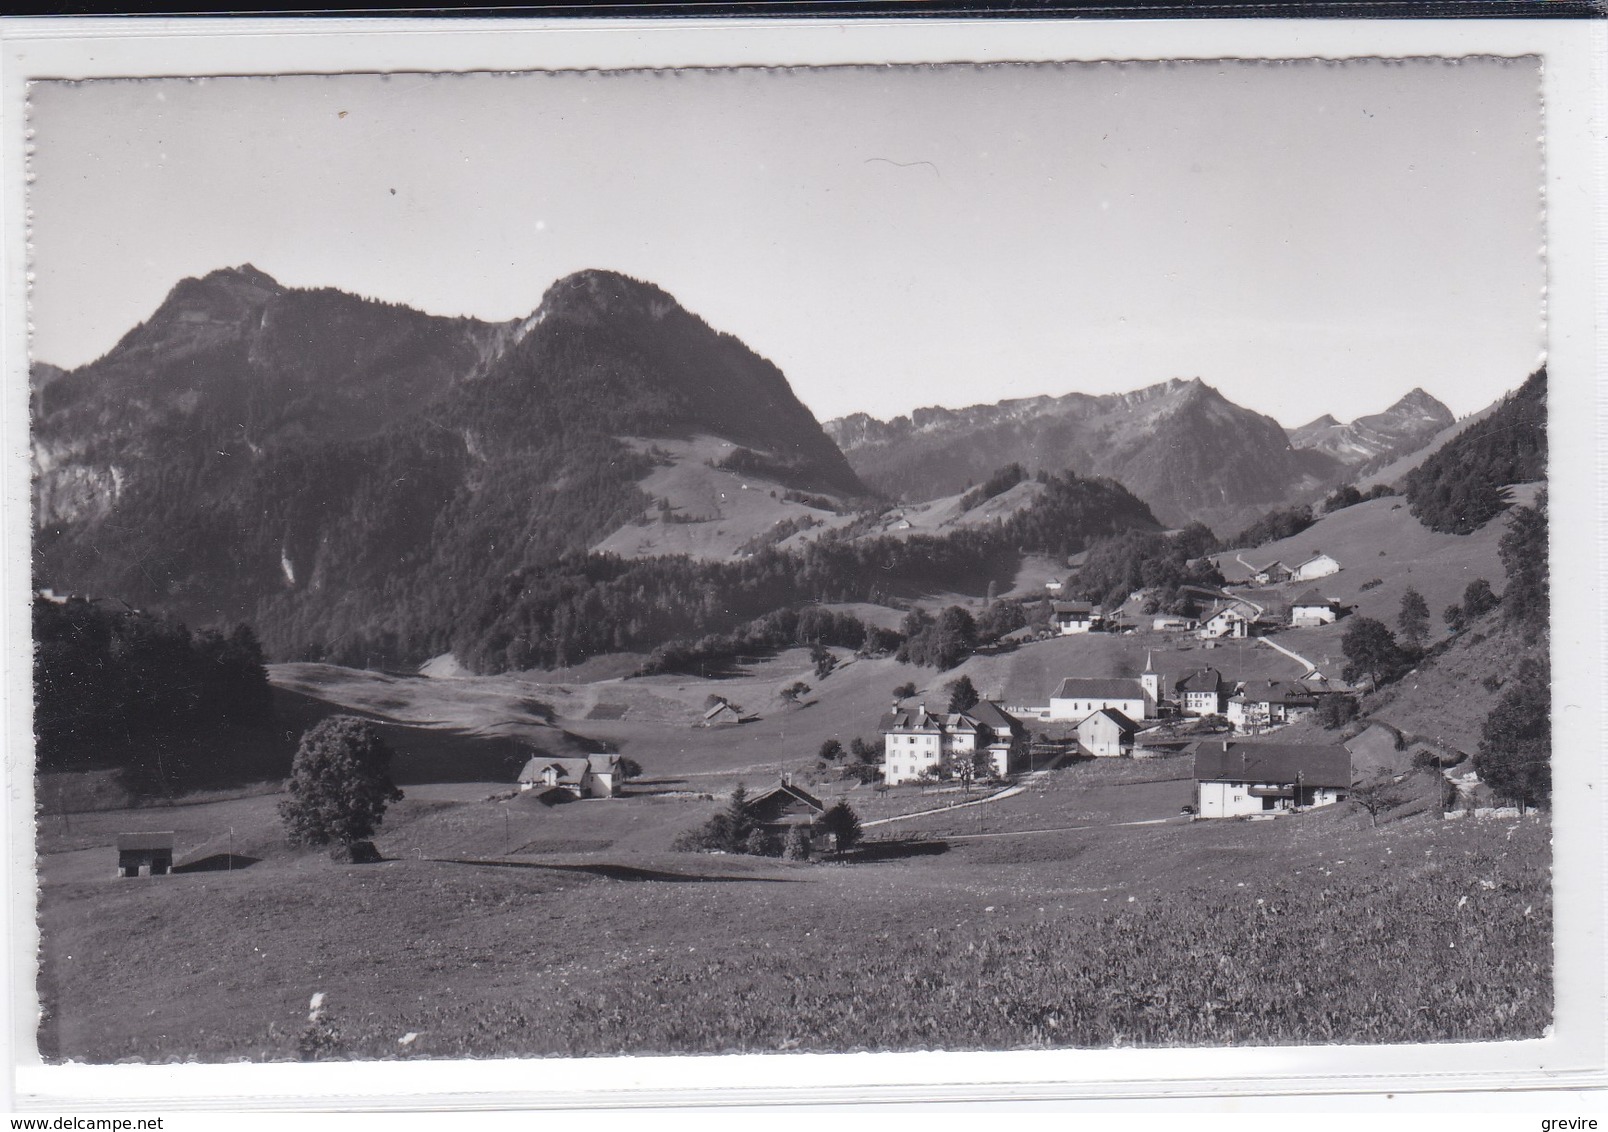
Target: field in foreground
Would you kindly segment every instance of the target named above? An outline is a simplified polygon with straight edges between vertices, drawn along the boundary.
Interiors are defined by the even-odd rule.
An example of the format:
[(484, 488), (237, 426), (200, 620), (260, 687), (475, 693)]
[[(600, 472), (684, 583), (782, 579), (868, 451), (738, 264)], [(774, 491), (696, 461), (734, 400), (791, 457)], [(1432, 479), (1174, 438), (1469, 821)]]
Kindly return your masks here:
[[(1392, 822), (1376, 830), (1349, 807), (1273, 822), (1170, 822), (1002, 832), (1011, 804), (1044, 808), (1052, 790), (997, 804), (987, 834), (892, 835), (873, 859), (824, 865), (671, 853), (651, 846), (595, 851), (572, 839), (493, 860), (445, 856), (352, 867), (254, 844), (249, 868), (127, 883), (45, 866), (41, 896), (43, 1055), (88, 1061), (332, 1057), (429, 1057), (757, 1051), (1479, 1040), (1538, 1036), (1551, 1021), (1549, 829), (1544, 819)], [(1112, 781), (1100, 789), (1136, 793), (1098, 808), (1121, 820), (1176, 810), (1169, 783)], [(567, 806), (570, 822), (608, 806), (611, 823), (631, 824), (631, 802)], [(307, 1001), (315, 991), (328, 995), (329, 1027), (306, 1034)], [(472, 805), (435, 800), (431, 821), (472, 820)], [(672, 803), (645, 799), (644, 822)], [(91, 852), (63, 842), (60, 858)]]

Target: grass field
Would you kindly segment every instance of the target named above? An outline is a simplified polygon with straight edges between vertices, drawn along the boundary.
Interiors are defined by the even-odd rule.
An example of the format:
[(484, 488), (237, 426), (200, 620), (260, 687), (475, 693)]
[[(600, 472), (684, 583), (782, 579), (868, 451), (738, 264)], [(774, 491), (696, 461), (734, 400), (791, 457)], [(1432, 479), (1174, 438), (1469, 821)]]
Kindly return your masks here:
[[(42, 830), (42, 1049), (47, 1057), (95, 1061), (241, 1058), (368, 1057), (943, 1048), (1262, 1042), (1465, 1040), (1536, 1035), (1551, 1020), (1548, 831), (1544, 820), (1444, 822), (1416, 818), (1371, 829), (1355, 812), (1324, 812), (1272, 822), (1109, 824), (1174, 817), (1185, 783), (1163, 762), (1086, 764), (1051, 776), (1045, 787), (987, 807), (983, 837), (956, 815), (954, 829), (885, 827), (870, 860), (824, 865), (668, 852), (668, 839), (714, 805), (693, 799), (645, 798), (537, 807), (487, 800), (474, 785), (419, 789), (387, 819), (381, 865), (348, 866), (280, 844), (267, 797), (173, 811), (184, 860), (217, 858), (224, 845), (205, 831), (231, 825), (238, 868), (138, 881), (110, 880), (109, 841), (127, 815), (84, 815)], [(332, 1031), (302, 1042), (308, 998), (328, 995)]]

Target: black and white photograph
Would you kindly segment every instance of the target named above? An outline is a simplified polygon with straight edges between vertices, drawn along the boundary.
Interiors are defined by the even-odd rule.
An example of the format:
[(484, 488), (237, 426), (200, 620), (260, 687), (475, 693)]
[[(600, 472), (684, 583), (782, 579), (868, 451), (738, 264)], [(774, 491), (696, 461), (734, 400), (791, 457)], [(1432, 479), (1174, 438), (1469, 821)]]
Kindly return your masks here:
[(47, 1065), (460, 1061), (702, 1055), (1402, 1046), (1542, 1042), (1556, 1032), (1554, 766), (1596, 766), (1601, 748), (1553, 742), (1558, 645), (1550, 509), (1551, 342), (1544, 58), (1515, 54), (1223, 57), (38, 78), (26, 87), (28, 530), (32, 710), (38, 1058)]

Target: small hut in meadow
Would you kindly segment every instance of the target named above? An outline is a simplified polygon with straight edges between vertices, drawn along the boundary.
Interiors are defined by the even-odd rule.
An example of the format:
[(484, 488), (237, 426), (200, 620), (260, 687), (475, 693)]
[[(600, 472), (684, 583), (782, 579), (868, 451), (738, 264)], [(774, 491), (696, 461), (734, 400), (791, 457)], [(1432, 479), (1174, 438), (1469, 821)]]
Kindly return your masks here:
[(148, 877), (168, 874), (172, 872), (174, 836), (173, 831), (121, 833), (117, 838), (118, 865), (117, 874), (118, 878)]

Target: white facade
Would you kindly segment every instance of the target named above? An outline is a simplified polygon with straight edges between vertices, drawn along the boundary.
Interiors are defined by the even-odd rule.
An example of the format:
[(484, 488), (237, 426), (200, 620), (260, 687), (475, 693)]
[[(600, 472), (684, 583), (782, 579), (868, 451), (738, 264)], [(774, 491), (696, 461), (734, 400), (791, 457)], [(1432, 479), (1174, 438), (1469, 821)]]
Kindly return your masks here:
[(884, 734), (883, 780), (890, 785), (917, 780), (927, 771), (941, 772), (976, 758), (978, 732), (970, 726), (961, 727), (945, 726), (941, 728), (922, 728), (905, 731), (895, 730)]
[(1251, 619), (1237, 607), (1231, 607), (1219, 611), (1202, 623), (1197, 634), (1204, 639), (1233, 638), (1244, 638), (1250, 635)]
[(1321, 553), (1295, 567), (1292, 572), (1292, 580), (1305, 581), (1332, 575), (1339, 571), (1341, 567), (1337, 560), (1326, 554)]
[[(1296, 806), (1292, 787), (1268, 784), (1218, 782), (1198, 782), (1198, 815), (1203, 818), (1235, 817), (1269, 813), (1291, 812)], [(1318, 787), (1305, 789), (1301, 808), (1314, 808), (1332, 804), (1343, 799), (1344, 793), (1336, 788)]]
[(1146, 712), (1147, 698), (1138, 691), (1132, 696), (1106, 696), (1102, 697), (1052, 698), (1050, 703), (1049, 720), (1060, 722), (1080, 722), (1093, 713), (1108, 708), (1119, 712), (1131, 719), (1141, 719), (1155, 715), (1154, 711)]
[(1332, 602), (1320, 605), (1294, 605), (1291, 611), (1291, 624), (1295, 627), (1314, 627), (1335, 622), (1338, 616)]

